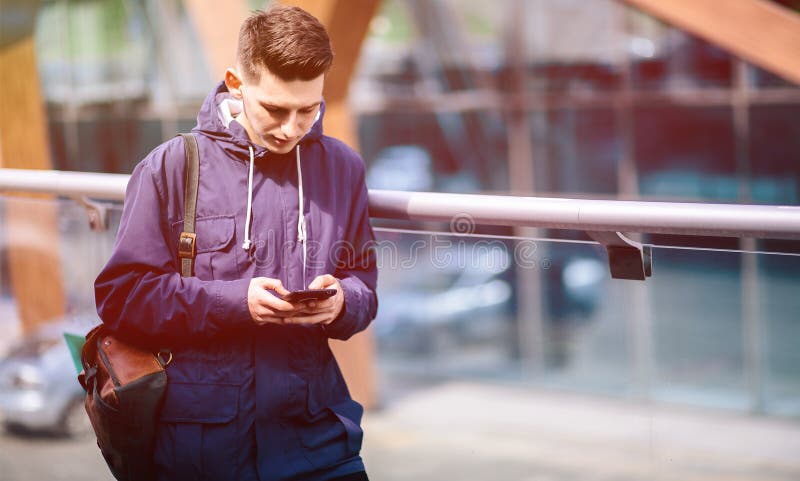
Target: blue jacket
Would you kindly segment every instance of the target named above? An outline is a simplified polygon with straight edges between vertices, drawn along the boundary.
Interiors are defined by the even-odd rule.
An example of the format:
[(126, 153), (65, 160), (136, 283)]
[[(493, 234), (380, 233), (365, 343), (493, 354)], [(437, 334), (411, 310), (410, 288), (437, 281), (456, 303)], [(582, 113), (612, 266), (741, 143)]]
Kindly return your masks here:
[[(322, 135), (322, 115), (299, 144), (304, 199), (302, 209), (307, 228), (305, 268), (302, 245), (298, 240), (298, 168), (295, 150), (282, 156), (251, 143), (243, 127), (223, 114), (229, 94), (223, 82), (204, 101), (194, 132), (199, 144), (200, 178), (196, 217), (197, 247), (194, 277), (181, 278), (176, 246), (183, 224), (184, 146), (179, 136), (155, 148), (135, 169), (128, 184), (120, 227), (111, 257), (95, 282), (97, 309), (102, 321), (124, 336), (156, 348), (169, 347), (174, 357), (167, 369), (169, 383), (157, 433), (155, 459), (161, 479), (235, 479), (239, 480), (324, 479), (364, 470), (360, 456), (362, 407), (352, 399), (328, 344), (328, 338), (345, 339), (366, 328), (377, 313), (374, 235), (369, 222), (364, 160), (339, 140)], [(259, 276), (278, 278), (288, 290), (304, 289), (315, 276), (328, 273), (340, 279), (346, 301), (341, 315), (328, 326), (257, 326), (251, 319), (246, 298), (250, 279)], [(243, 249), (248, 192), (248, 170), (251, 147), (254, 155), (250, 249)]]

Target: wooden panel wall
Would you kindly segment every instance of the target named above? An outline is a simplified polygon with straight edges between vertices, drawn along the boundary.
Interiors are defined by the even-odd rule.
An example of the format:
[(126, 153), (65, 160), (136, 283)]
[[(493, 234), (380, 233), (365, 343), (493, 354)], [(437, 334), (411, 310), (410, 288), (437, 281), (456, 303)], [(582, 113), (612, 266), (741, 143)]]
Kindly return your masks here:
[[(326, 79), (324, 94), (326, 105), (324, 128), (326, 134), (338, 138), (358, 151), (358, 140), (353, 118), (347, 103), (350, 81), (358, 61), (359, 55), (371, 21), (380, 4), (380, 0), (286, 0), (281, 3), (299, 6), (315, 16), (326, 26), (333, 45), (335, 56), (334, 63)], [(348, 383), (352, 396), (366, 407), (374, 407), (377, 401), (375, 362), (375, 342), (373, 332), (369, 329), (344, 342), (331, 341), (331, 345)]]
[(225, 6), (221, 9), (219, 0), (184, 0), (184, 5), (198, 34), (207, 61), (211, 70), (212, 76), (215, 80), (222, 80), (226, 69), (235, 66), (235, 56), (239, 29), (242, 22), (247, 16), (249, 12), (246, 0), (225, 0)]
[(765, 0), (622, 0), (641, 10), (711, 42), (755, 65), (782, 76), (791, 81), (800, 84), (800, 16), (785, 8)]
[[(4, 256), (8, 263), (11, 287), (24, 331), (31, 331), (43, 322), (64, 315), (65, 300), (60, 259), (60, 247), (57, 210), (54, 204), (29, 198), (16, 197), (5, 202), (6, 224), (2, 229), (0, 245), (5, 247)], [(47, 121), (38, 73), (33, 35), (32, 20), (25, 33), (14, 38), (3, 37), (0, 43), (0, 141), (0, 168), (52, 169), (50, 154)], [(19, 8), (17, 4), (10, 8)]]

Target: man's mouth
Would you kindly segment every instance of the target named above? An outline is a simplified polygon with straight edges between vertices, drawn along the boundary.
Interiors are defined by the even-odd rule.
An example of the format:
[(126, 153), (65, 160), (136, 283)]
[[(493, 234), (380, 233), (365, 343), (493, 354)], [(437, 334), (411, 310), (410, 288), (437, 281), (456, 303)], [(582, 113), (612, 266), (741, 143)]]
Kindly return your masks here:
[(277, 137), (273, 135), (271, 137), (275, 144), (279, 145), (280, 146), (290, 143), (290, 140), (288, 139), (284, 139)]

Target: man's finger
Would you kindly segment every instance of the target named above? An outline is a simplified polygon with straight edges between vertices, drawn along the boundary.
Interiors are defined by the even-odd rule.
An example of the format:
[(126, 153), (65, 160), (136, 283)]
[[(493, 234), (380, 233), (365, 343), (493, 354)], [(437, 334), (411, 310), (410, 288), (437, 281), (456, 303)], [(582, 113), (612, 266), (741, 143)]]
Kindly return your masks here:
[(326, 288), (332, 285), (336, 284), (337, 281), (335, 277), (329, 274), (324, 274), (316, 277), (309, 286), (308, 289), (319, 289)]
[(259, 299), (259, 304), (264, 307), (270, 310), (277, 315), (284, 315), (291, 314), (297, 310), (295, 305), (275, 296), (270, 293), (265, 291), (263, 295)]
[(314, 280), (308, 285), (308, 289), (321, 289), (323, 285), (322, 280), (323, 276), (318, 276), (314, 278)]
[(326, 320), (331, 317), (331, 313), (326, 312), (307, 316), (294, 316), (285, 318), (284, 322), (288, 324), (317, 324)]
[(260, 316), (255, 322), (259, 325), (263, 325), (271, 323), (278, 324), (284, 324), (284, 318), (266, 315), (264, 316)]
[(297, 316), (300, 311), (293, 308), (288, 310), (281, 310), (268, 308), (270, 311), (270, 315), (276, 317), (286, 318), (288, 317)]
[(315, 306), (313, 306), (313, 310), (316, 311), (320, 311), (328, 309), (334, 306), (334, 300), (331, 298), (323, 300), (317, 301)]
[(282, 282), (278, 279), (270, 279), (270, 282), (267, 283), (269, 289), (273, 290), (280, 295), (283, 296), (290, 292), (283, 286)]

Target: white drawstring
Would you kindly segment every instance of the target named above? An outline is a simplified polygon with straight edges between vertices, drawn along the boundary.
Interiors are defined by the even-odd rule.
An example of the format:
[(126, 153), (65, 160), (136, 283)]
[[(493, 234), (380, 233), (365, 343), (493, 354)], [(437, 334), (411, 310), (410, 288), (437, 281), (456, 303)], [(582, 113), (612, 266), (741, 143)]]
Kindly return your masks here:
[(296, 161), (298, 177), (298, 199), (299, 209), (297, 229), (298, 235), (298, 241), (302, 244), (303, 254), (303, 288), (306, 288), (306, 271), (307, 255), (306, 238), (307, 240), (306, 224), (304, 216), (304, 200), (302, 174), (300, 155), (300, 145), (297, 143), (296, 150)]
[[(300, 155), (300, 146), (296, 145), (296, 161), (298, 177), (298, 198), (299, 210), (297, 227), (298, 241), (302, 244), (303, 254), (303, 286), (305, 289), (306, 281), (307, 248), (306, 241), (307, 237), (306, 224), (304, 216), (304, 199), (302, 173)], [(248, 182), (248, 195), (247, 210), (245, 222), (245, 239), (242, 245), (243, 250), (249, 250), (251, 245), (250, 232), (250, 225), (252, 209), (254, 154), (253, 147), (249, 145), (250, 159)]]
[(249, 146), (250, 160), (248, 182), (248, 193), (247, 210), (245, 222), (245, 239), (242, 245), (243, 250), (249, 251), (251, 245), (250, 234), (250, 226), (252, 207), (253, 180), (254, 160), (254, 151), (252, 145)]

